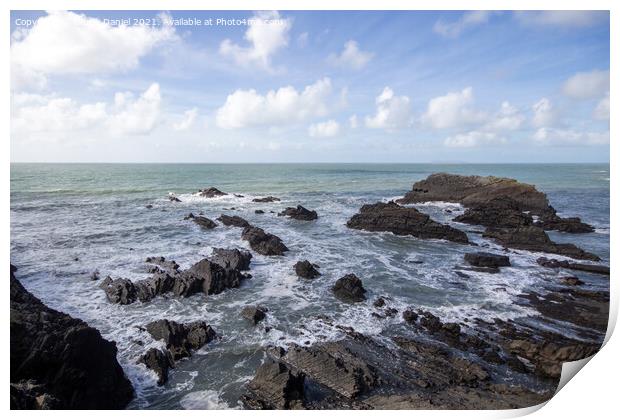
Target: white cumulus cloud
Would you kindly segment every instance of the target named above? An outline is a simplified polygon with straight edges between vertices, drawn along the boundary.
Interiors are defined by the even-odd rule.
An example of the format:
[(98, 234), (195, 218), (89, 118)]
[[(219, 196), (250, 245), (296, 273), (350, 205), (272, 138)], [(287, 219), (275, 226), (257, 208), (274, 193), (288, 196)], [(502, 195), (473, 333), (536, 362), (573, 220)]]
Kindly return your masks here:
[(32, 88), (41, 88), (45, 86), (49, 75), (96, 74), (126, 71), (137, 67), (140, 59), (162, 43), (176, 39), (174, 28), (166, 25), (160, 28), (144, 26), (111, 26), (98, 19), (67, 11), (54, 11), (38, 19), (35, 25), (29, 30), (20, 32), (19, 36), (14, 36), (10, 53), (13, 90)]
[(472, 87), (468, 87), (459, 92), (451, 92), (445, 95), (434, 98), (429, 101), (426, 112), (422, 115), (422, 121), (434, 128), (439, 129), (445, 129), (465, 126), (483, 122), (487, 116), (482, 112), (474, 110), (471, 106), (474, 99)]
[(309, 136), (314, 137), (332, 137), (337, 136), (340, 130), (340, 124), (334, 120), (328, 120), (328, 121), (316, 123), (309, 126), (308, 131)]
[(457, 134), (446, 138), (444, 143), (447, 147), (462, 148), (466, 148), (497, 145), (506, 143), (506, 139), (495, 134), (497, 133), (477, 131), (474, 130), (469, 132)]
[(471, 11), (469, 12), (465, 12), (458, 20), (451, 22), (446, 22), (440, 19), (441, 20), (436, 21), (433, 27), (433, 31), (445, 37), (452, 38), (458, 37), (461, 33), (467, 29), (486, 23), (489, 19), (491, 12), (485, 11)]
[(556, 119), (556, 114), (552, 104), (550, 100), (546, 98), (542, 98), (532, 106), (533, 114), (532, 120), (532, 124), (536, 127), (541, 127), (548, 126), (554, 123)]
[(601, 132), (590, 132), (578, 131), (570, 129), (568, 130), (542, 127), (538, 129), (532, 137), (535, 142), (542, 145), (563, 146), (606, 145), (604, 144), (609, 144), (610, 135), (609, 131)]
[(191, 108), (193, 109), (186, 110), (183, 115), (183, 119), (177, 123), (173, 124), (173, 128), (178, 131), (183, 131), (189, 129), (193, 124), (197, 116), (198, 112), (198, 108)]
[(563, 93), (567, 96), (578, 99), (590, 99), (599, 97), (609, 91), (610, 85), (610, 76), (609, 71), (604, 71), (594, 70), (589, 72), (581, 72), (574, 75), (565, 82), (562, 89)]
[(80, 104), (71, 98), (28, 94), (13, 95), (11, 118), (12, 130), (18, 137), (38, 133), (45, 134), (50, 133), (69, 134), (87, 130), (108, 130), (115, 135), (136, 135), (150, 133), (157, 123), (160, 115), (160, 105), (161, 99), (159, 85), (154, 82), (147, 90), (137, 97), (130, 92), (122, 92), (115, 95), (113, 104), (102, 102), (87, 104)]
[(289, 32), (292, 26), (292, 21), (281, 17), (277, 11), (270, 11), (266, 12), (256, 12), (253, 18), (253, 23), (246, 32), (244, 38), (250, 44), (247, 46), (241, 46), (226, 38), (220, 45), (219, 52), (224, 56), (230, 57), (238, 64), (244, 66), (258, 66), (266, 70), (272, 71), (271, 57), (280, 50), (288, 45), (289, 36)]
[(525, 120), (525, 116), (515, 107), (505, 100), (501, 105), (500, 109), (485, 126), (486, 130), (497, 131), (505, 131), (516, 130), (520, 128)]
[(335, 66), (354, 69), (355, 70), (359, 70), (366, 66), (371, 59), (373, 58), (374, 54), (370, 52), (360, 50), (357, 42), (353, 40), (349, 40), (344, 45), (343, 51), (339, 54), (331, 54), (328, 58), (328, 62)]
[(223, 106), (216, 111), (216, 123), (220, 128), (233, 129), (254, 126), (264, 126), (295, 123), (312, 118), (325, 116), (330, 110), (329, 101), (331, 97), (332, 89), (330, 78), (324, 78), (311, 85), (306, 86), (301, 92), (290, 86), (283, 87), (276, 90), (272, 90), (263, 95), (253, 89), (247, 90), (237, 90), (228, 96)]
[(376, 107), (376, 112), (374, 116), (366, 116), (365, 123), (368, 128), (392, 130), (406, 127), (410, 125), (412, 121), (410, 105), (410, 99), (406, 96), (396, 96), (391, 88), (385, 87), (379, 96), (375, 99)]
[(349, 119), (349, 125), (351, 129), (357, 129), (359, 125), (358, 119), (357, 115), (352, 115)]

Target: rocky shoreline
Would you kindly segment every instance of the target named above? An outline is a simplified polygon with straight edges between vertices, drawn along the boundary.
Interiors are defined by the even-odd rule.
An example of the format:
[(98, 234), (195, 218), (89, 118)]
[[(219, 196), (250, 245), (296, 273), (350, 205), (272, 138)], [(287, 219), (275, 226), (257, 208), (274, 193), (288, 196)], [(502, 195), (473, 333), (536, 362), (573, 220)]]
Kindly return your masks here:
[[(599, 350), (607, 326), (609, 293), (584, 290), (584, 282), (577, 277), (559, 278), (541, 294), (522, 294), (514, 304), (532, 308), (538, 315), (523, 320), (487, 322), (480, 319), (446, 322), (433, 312), (414, 307), (401, 311), (391, 306), (391, 296), (383, 296), (372, 302), (374, 319), (400, 318), (406, 330), (401, 334), (378, 338), (362, 334), (352, 328), (335, 324), (331, 318), (317, 314), (317, 321), (340, 330), (345, 338), (306, 345), (290, 343), (264, 348), (266, 357), (240, 399), (246, 409), (497, 409), (527, 407), (546, 401), (552, 396), (564, 362), (588, 357)], [(560, 268), (609, 277), (609, 267), (595, 263), (601, 258), (572, 244), (553, 242), (545, 231), (554, 230), (573, 234), (593, 232), (593, 228), (576, 217), (561, 218), (543, 193), (531, 185), (505, 178), (451, 175), (441, 173), (418, 182), (399, 200), (365, 205), (345, 223), (351, 232), (388, 232), (398, 236), (411, 236), (421, 240), (445, 240), (463, 247), (463, 263), (453, 271), (466, 282), (470, 270), (501, 276), (502, 268), (511, 266), (510, 253), (520, 250), (550, 254), (538, 259), (538, 264), (553, 273)], [(83, 322), (47, 308), (20, 286), (11, 269), (11, 404), (18, 408), (123, 408), (134, 393), (116, 360), (116, 347)], [(162, 257), (147, 257), (147, 278), (136, 280), (106, 276), (99, 284), (110, 304), (129, 305), (139, 302), (146, 304), (158, 296), (184, 297), (219, 294), (252, 282), (252, 252), (275, 259), (291, 252), (283, 239), (237, 216), (222, 214), (215, 219), (227, 229), (240, 229), (240, 238), (249, 248), (215, 248), (211, 255), (182, 270), (176, 262)], [(68, 339), (62, 328), (88, 330), (105, 354), (73, 354), (76, 360), (93, 357), (106, 361), (98, 368), (115, 378), (114, 391), (109, 382), (88, 384), (98, 392), (87, 397), (68, 396), (72, 384), (54, 381), (45, 370), (54, 364), (37, 348), (29, 347), (27, 362), (35, 367), (26, 368), (13, 349), (27, 348), (33, 342)], [(163, 346), (146, 348), (137, 362), (154, 371), (159, 386), (166, 383), (170, 370), (204, 346), (217, 346), (218, 333), (205, 322), (180, 323), (161, 318), (140, 327)], [(332, 294), (346, 305), (357, 305), (368, 300), (364, 280), (351, 271), (328, 286)], [(465, 212), (452, 218), (456, 225), (437, 222), (414, 206), (435, 201), (463, 204)], [(323, 267), (302, 259), (289, 269), (302, 281), (317, 282), (334, 267)], [(288, 218), (293, 226), (320, 221), (321, 214), (299, 205), (284, 208), (276, 215)], [(503, 247), (506, 255), (482, 251), (475, 238), (459, 228), (463, 225), (483, 226), (482, 237)], [(582, 337), (565, 336), (537, 325), (536, 317), (561, 325), (566, 322), (584, 329)], [(253, 304), (236, 315), (257, 327), (269, 315), (269, 308)], [(207, 233), (219, 224), (202, 214), (186, 216)], [(200, 190), (196, 195), (209, 199), (230, 195), (213, 187)], [(505, 380), (505, 375), (523, 377), (523, 385), (515, 385)], [(279, 203), (279, 198), (269, 196), (252, 200), (258, 203)], [(171, 206), (181, 200), (170, 195)], [(67, 363), (65, 354), (53, 355)], [(85, 385), (80, 391), (89, 394)]]

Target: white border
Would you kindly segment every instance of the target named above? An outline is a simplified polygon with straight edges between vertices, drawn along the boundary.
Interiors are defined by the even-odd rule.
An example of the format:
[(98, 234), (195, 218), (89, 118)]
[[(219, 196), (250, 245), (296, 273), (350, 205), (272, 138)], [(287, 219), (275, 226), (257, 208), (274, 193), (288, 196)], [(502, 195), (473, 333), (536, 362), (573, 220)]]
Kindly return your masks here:
[[(66, 9), (71, 10), (304, 10), (514, 10), (611, 10), (611, 97), (617, 98), (618, 86), (614, 77), (618, 70), (618, 29), (620, 22), (618, 1), (591, 0), (587, 1), (566, 0), (560, 3), (546, 0), (509, 0), (500, 2), (485, 0), (439, 0), (423, 2), (388, 0), (368, 2), (337, 0), (267, 0), (257, 1), (229, 0), (225, 2), (208, 2), (196, 0), (153, 0), (143, 3), (124, 0), (93, 0), (89, 1), (67, 0), (44, 1), (40, 0), (6, 0), (1, 3), (4, 11), (0, 24), (1, 32), (5, 34), (3, 51), (4, 59), (0, 68), (3, 97), (1, 104), (3, 126), (5, 135), (0, 147), (2, 159), (2, 206), (7, 217), (2, 225), (4, 241), (0, 247), (7, 266), (10, 258), (10, 222), (9, 218), (10, 198), (10, 141), (10, 114), (9, 63), (10, 37), (9, 14), (11, 9), (22, 10)], [(610, 418), (618, 408), (617, 383), (619, 364), (615, 354), (620, 354), (620, 344), (617, 337), (610, 336), (618, 313), (618, 293), (614, 270), (611, 283), (610, 329), (607, 336), (607, 343), (575, 380), (571, 381), (540, 410), (541, 406), (518, 410), (495, 411), (395, 411), (388, 414), (397, 418), (444, 418), (475, 419), (516, 417), (536, 411), (534, 418), (561, 418), (565, 419)], [(205, 413), (200, 411), (184, 412), (181, 416), (192, 418), (214, 417), (230, 419), (250, 416), (258, 418), (299, 416), (305, 418), (319, 416), (324, 412), (255, 412), (231, 410)], [(1, 358), (4, 362), (5, 390), (3, 409), (9, 410), (8, 384), (9, 380), (9, 325), (8, 286), (1, 291), (6, 306), (0, 322), (6, 345), (0, 348)], [(617, 155), (616, 128), (619, 112), (612, 105), (610, 122), (611, 192), (615, 191), (618, 170), (613, 164)], [(13, 412), (8, 415), (15, 418), (27, 418), (43, 416), (50, 418), (82, 417), (85, 413), (75, 412)], [(127, 418), (145, 417), (160, 419), (176, 414), (164, 411), (121, 411), (112, 415)], [(353, 415), (359, 418), (373, 418), (386, 413), (330, 411), (328, 415), (335, 418), (343, 418)], [(611, 231), (611, 261), (617, 261), (618, 255), (614, 224)], [(610, 210), (613, 221), (618, 213), (617, 195), (612, 193)], [(87, 413), (95, 418), (107, 419), (111, 413), (101, 411)]]

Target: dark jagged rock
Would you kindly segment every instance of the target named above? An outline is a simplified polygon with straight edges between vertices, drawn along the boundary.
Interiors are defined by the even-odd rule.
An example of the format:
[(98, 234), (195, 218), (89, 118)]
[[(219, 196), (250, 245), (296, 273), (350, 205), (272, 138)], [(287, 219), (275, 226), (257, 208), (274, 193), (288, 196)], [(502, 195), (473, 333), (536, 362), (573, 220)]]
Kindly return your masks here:
[(124, 278), (120, 278), (114, 279), (108, 276), (100, 283), (100, 287), (104, 290), (108, 300), (112, 303), (117, 303), (123, 305), (134, 303), (138, 298), (137, 292), (135, 286), (131, 280)]
[(362, 281), (354, 274), (347, 274), (336, 281), (336, 282), (332, 288), (334, 295), (339, 299), (347, 303), (360, 302), (366, 299), (365, 295), (366, 291), (362, 284)]
[(464, 257), (465, 261), (473, 266), (478, 267), (487, 267), (496, 268), (500, 267), (511, 266), (510, 261), (508, 256), (501, 255), (484, 252), (478, 252), (474, 253), (466, 253)]
[(221, 196), (228, 195), (227, 193), (223, 192), (218, 189), (214, 187), (209, 187), (211, 188), (202, 189), (197, 192), (199, 196), (207, 198), (211, 198)]
[(377, 308), (380, 308), (385, 306), (386, 304), (386, 302), (384, 298), (383, 297), (379, 297), (373, 302), (373, 306)]
[(549, 259), (545, 257), (541, 257), (537, 259), (537, 263), (543, 267), (552, 268), (562, 268), (593, 273), (597, 274), (606, 275), (610, 275), (610, 268), (607, 266), (589, 264), (575, 263), (570, 262), (565, 260)]
[(65, 409), (123, 409), (133, 397), (134, 393), (132, 385), (125, 375), (116, 358), (117, 350), (115, 343), (105, 340), (97, 330), (88, 326), (85, 322), (49, 308), (26, 290), (14, 276), (15, 267), (11, 266), (10, 283), (10, 360), (11, 408), (20, 409), (44, 408)]
[(266, 232), (262, 229), (257, 227), (252, 226), (244, 228), (241, 236), (243, 240), (248, 241), (252, 249), (262, 255), (275, 256), (273, 255), (279, 256), (283, 255), (288, 249), (279, 237), (275, 235)]
[(187, 276), (196, 278), (203, 292), (208, 295), (214, 294), (218, 294), (229, 288), (235, 288), (239, 287), (241, 282), (246, 277), (236, 269), (227, 269), (206, 258), (194, 264), (188, 271)]
[(246, 220), (243, 218), (239, 216), (230, 216), (223, 214), (221, 216), (216, 219), (226, 226), (233, 226), (242, 228), (249, 227), (250, 223)]
[(190, 213), (187, 218), (195, 223), (201, 227), (205, 229), (212, 229), (216, 227), (217, 227), (217, 223), (216, 223), (212, 220), (206, 217), (202, 216), (195, 216), (191, 213)]
[(169, 195), (169, 201), (174, 202), (181, 202), (181, 200), (177, 197), (173, 195)]
[(247, 385), (247, 392), (242, 398), (242, 402), (247, 408), (256, 409), (292, 409), (303, 408), (304, 392), (304, 377), (303, 373), (294, 373), (283, 363), (269, 359), (258, 368), (254, 377)]
[(434, 221), (427, 215), (413, 208), (403, 207), (393, 202), (363, 205), (359, 213), (353, 216), (347, 223), (347, 227), (360, 230), (391, 232), (397, 235), (411, 235), (423, 239), (443, 239), (459, 243), (469, 243), (467, 235), (463, 232), (450, 226), (438, 223)]
[(580, 217), (573, 217), (563, 218), (556, 215), (554, 209), (547, 214), (542, 216), (539, 220), (535, 222), (535, 225), (547, 230), (554, 230), (569, 233), (589, 233), (594, 232), (594, 227), (581, 221)]
[(145, 261), (147, 263), (159, 267), (165, 271), (171, 272), (175, 272), (179, 269), (179, 265), (173, 260), (166, 260), (166, 258), (162, 256), (158, 257), (147, 257)]
[(482, 237), (490, 238), (504, 247), (524, 250), (536, 252), (542, 252), (562, 255), (577, 259), (599, 261), (599, 257), (591, 253), (587, 252), (572, 244), (559, 244), (552, 241), (542, 228), (534, 226), (525, 226), (513, 229), (503, 229), (487, 228)]
[(256, 211), (255, 209), (255, 214), (264, 214), (264, 211), (259, 209), (257, 209)]
[(161, 319), (148, 324), (144, 327), (150, 335), (156, 340), (163, 340), (174, 361), (191, 356), (192, 352), (200, 348), (213, 340), (216, 336), (216, 332), (208, 325), (205, 322), (199, 321), (183, 324), (165, 319)]
[(250, 321), (255, 325), (261, 321), (265, 319), (268, 310), (264, 307), (259, 305), (253, 305), (244, 307), (241, 313), (242, 317)]
[[(498, 267), (488, 267), (468, 266), (455, 266), (455, 269), (463, 271), (467, 271), (478, 272), (494, 274), (499, 273), (500, 271)], [(460, 275), (465, 273), (458, 274), (458, 270), (454, 272), (458, 275), (462, 277), (463, 276)]]
[(310, 263), (307, 259), (302, 261), (298, 261), (294, 266), (294, 269), (297, 275), (298, 276), (305, 279), (314, 279), (322, 275), (316, 268), (315, 264)]
[(100, 274), (99, 270), (96, 270), (91, 273), (90, 278), (92, 281), (96, 281), (100, 279)]
[(513, 199), (519, 206), (522, 211), (532, 211), (535, 215), (548, 210), (549, 204), (545, 194), (536, 190), (535, 186), (518, 182), (513, 179), (488, 176), (466, 176), (443, 173), (437, 173), (429, 176), (424, 180), (419, 181), (414, 184), (411, 191), (407, 193), (399, 202), (406, 204), (437, 201), (457, 202), (469, 207), (485, 204), (495, 198), (500, 197), (507, 197)]
[(571, 276), (566, 276), (561, 279), (561, 283), (570, 286), (579, 286), (584, 284), (585, 283), (578, 278), (579, 277)]
[(282, 201), (278, 198), (273, 196), (266, 196), (268, 197), (255, 198), (251, 201), (261, 203), (277, 202)]
[[(397, 348), (389, 348), (369, 337), (350, 331), (344, 339), (336, 342), (320, 343), (307, 347), (292, 345), (288, 349), (276, 348), (268, 351), (268, 359), (251, 382), (241, 401), (248, 408), (287, 408), (283, 401), (295, 402), (290, 408), (344, 408), (405, 409), (438, 408), (449, 409), (514, 408), (530, 406), (543, 402), (552, 396), (552, 392), (538, 393), (522, 388), (496, 384), (483, 366), (454, 354), (447, 348), (439, 345), (401, 337), (394, 338)], [(282, 386), (290, 383), (291, 374), (297, 379), (296, 386)], [(292, 395), (283, 390), (295, 391)], [(269, 376), (263, 372), (272, 372)]]
[(249, 251), (236, 249), (214, 248), (212, 256), (208, 258), (213, 262), (227, 269), (239, 270), (242, 271), (249, 270), (252, 257), (252, 255)]
[[(436, 173), (414, 184), (411, 191), (397, 202), (407, 204), (434, 201), (458, 202), (472, 209), (459, 218), (462, 222), (498, 227), (515, 227), (529, 224), (530, 218), (521, 216), (518, 212), (528, 212), (539, 217), (537, 224), (546, 230), (557, 230), (574, 233), (593, 232), (592, 226), (584, 223), (578, 218), (562, 218), (556, 215), (556, 210), (549, 204), (546, 194), (539, 191), (532, 185), (519, 182), (513, 179), (488, 176), (467, 176), (443, 173)], [(489, 220), (486, 224), (481, 222), (485, 220)], [(493, 225), (491, 221), (499, 222)]]
[(313, 210), (311, 211), (300, 205), (296, 207), (288, 207), (283, 211), (277, 214), (280, 216), (287, 216), (297, 220), (307, 221), (316, 220), (318, 217), (317, 212)]
[(483, 204), (478, 204), (466, 209), (464, 213), (454, 218), (454, 221), (469, 224), (491, 227), (512, 228), (531, 225), (533, 222), (531, 215), (523, 212), (518, 202), (513, 198), (506, 196), (502, 196), (493, 199)]
[(168, 379), (169, 369), (174, 368), (175, 364), (171, 353), (167, 350), (162, 350), (155, 348), (150, 348), (145, 354), (140, 357), (139, 362), (155, 372), (158, 378), (157, 384), (161, 386), (166, 383)]

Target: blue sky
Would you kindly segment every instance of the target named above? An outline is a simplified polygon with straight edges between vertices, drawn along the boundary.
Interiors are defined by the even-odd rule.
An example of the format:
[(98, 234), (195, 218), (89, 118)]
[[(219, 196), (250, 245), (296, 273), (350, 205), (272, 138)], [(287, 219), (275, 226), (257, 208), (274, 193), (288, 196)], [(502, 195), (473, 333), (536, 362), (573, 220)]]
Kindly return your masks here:
[[(609, 160), (609, 15), (605, 12), (286, 12), (176, 12), (86, 12), (13, 12), (11, 16), (11, 53), (12, 95), (11, 160), (16, 161), (209, 162), (605, 162)], [(254, 19), (254, 25), (182, 26), (179, 18), (210, 19)], [(156, 26), (118, 25), (105, 19), (145, 19), (156, 19)]]

